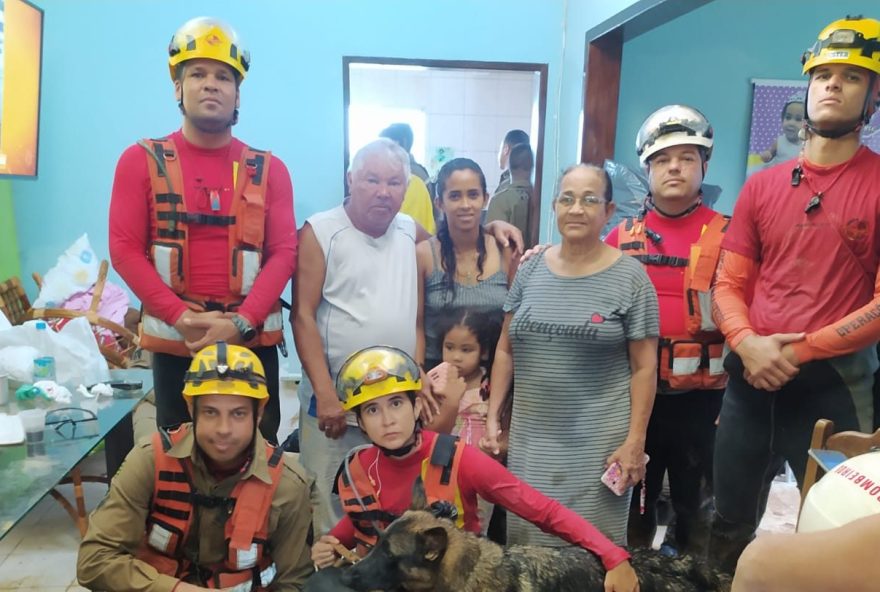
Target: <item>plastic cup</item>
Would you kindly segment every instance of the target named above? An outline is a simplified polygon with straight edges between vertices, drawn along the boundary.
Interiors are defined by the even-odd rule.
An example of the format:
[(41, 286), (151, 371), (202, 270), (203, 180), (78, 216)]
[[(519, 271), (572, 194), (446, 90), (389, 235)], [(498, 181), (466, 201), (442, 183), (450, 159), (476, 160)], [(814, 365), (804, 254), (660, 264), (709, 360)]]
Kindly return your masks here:
[(46, 411), (42, 409), (21, 410), (18, 414), (22, 422), (25, 432), (27, 448), (27, 454), (29, 457), (45, 455), (45, 433)]

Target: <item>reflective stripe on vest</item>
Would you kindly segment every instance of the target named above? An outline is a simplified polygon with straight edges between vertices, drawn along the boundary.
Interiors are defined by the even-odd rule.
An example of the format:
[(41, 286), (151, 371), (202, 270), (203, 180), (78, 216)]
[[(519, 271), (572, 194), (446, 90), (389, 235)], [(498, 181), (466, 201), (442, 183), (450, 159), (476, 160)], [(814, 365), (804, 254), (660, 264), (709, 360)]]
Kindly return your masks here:
[[(190, 224), (204, 224), (227, 227), (229, 259), (229, 293), (221, 298), (211, 298), (211, 303), (226, 306), (240, 303), (243, 296), (250, 292), (262, 267), (262, 255), (266, 217), (265, 199), (271, 154), (245, 146), (238, 162), (233, 163), (234, 193), (229, 215), (186, 213), (183, 174), (174, 141), (164, 138), (137, 142), (145, 149), (153, 198), (150, 221), (150, 259), (162, 281), (185, 300), (198, 301), (188, 290), (187, 279), (189, 273), (188, 230)], [(142, 329), (141, 346), (150, 351), (185, 356), (190, 355), (179, 332), (152, 316)], [(246, 346), (266, 346), (281, 343), (283, 336), (280, 303), (257, 329), (259, 335)], [(245, 173), (237, 174), (242, 167)]]
[(719, 332), (712, 318), (712, 288), (720, 255), (721, 245), (730, 218), (716, 213), (705, 226), (698, 241), (691, 245), (688, 259), (648, 252), (648, 237), (644, 220), (629, 218), (622, 221), (618, 227), (618, 245), (623, 252), (639, 260), (645, 265), (679, 267), (684, 269), (684, 316), (687, 335), (677, 336), (663, 336), (658, 347), (658, 378), (661, 389), (669, 390), (721, 389), (726, 385), (727, 377), (723, 368), (723, 360), (726, 354), (723, 335)]
[[(277, 568), (274, 562), (273, 562), (260, 572), (259, 576), (261, 588), (268, 588), (277, 574)], [(222, 592), (251, 592), (253, 589), (253, 582), (249, 580), (230, 587), (224, 587)]]
[(658, 377), (661, 388), (673, 391), (683, 391), (700, 389), (711, 390), (725, 388), (728, 378), (723, 367), (723, 362), (728, 351), (725, 343), (696, 341), (689, 336), (681, 336), (677, 338), (661, 338), (658, 345)]
[[(265, 545), (268, 538), (269, 511), (283, 470), (283, 450), (266, 445), (266, 451), (272, 483), (267, 483), (254, 476), (238, 482), (232, 490), (230, 498), (208, 500), (231, 504), (231, 513), (225, 522), (224, 537), (227, 542), (227, 556), (222, 564), (199, 566), (198, 573), (214, 573), (207, 586), (225, 589), (247, 584), (242, 590), (252, 590), (251, 584), (258, 574), (261, 581), (267, 581), (259, 589), (267, 587), (274, 577), (276, 571)], [(186, 575), (192, 567), (182, 552), (192, 524), (196, 503), (205, 504), (205, 496), (200, 496), (193, 486), (190, 476), (189, 459), (180, 459), (169, 456), (166, 451), (183, 439), (190, 428), (182, 427), (172, 431), (162, 430), (154, 435), (155, 485), (144, 544), (137, 556), (164, 574), (179, 577)]]
[[(139, 328), (139, 334), (142, 347), (150, 351), (170, 354), (183, 357), (190, 357), (191, 353), (184, 343), (184, 338), (173, 326), (168, 324), (144, 310)], [(255, 338), (243, 345), (249, 348), (271, 346), (282, 342), (283, 336), (283, 322), (282, 307), (280, 301), (274, 305), (272, 310), (266, 318), (260, 330)], [(199, 312), (205, 309), (193, 303), (187, 303), (190, 309)]]

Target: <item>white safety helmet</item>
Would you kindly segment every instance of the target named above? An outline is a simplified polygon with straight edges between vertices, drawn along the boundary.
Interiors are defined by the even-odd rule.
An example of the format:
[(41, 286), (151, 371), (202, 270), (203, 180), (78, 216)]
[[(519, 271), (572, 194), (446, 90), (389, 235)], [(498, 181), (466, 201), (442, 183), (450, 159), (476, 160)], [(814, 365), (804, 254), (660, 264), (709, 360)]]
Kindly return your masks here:
[(636, 150), (642, 166), (646, 166), (650, 157), (661, 150), (672, 146), (685, 145), (695, 145), (705, 148), (705, 161), (710, 159), (714, 142), (713, 138), (714, 133), (711, 125), (705, 116), (698, 110), (686, 105), (674, 104), (665, 106), (657, 110), (648, 117), (639, 129), (636, 140)]
[(802, 532), (814, 532), (838, 527), (860, 518), (880, 513), (880, 450), (850, 458), (835, 467), (821, 478), (809, 491), (800, 513), (797, 531)]

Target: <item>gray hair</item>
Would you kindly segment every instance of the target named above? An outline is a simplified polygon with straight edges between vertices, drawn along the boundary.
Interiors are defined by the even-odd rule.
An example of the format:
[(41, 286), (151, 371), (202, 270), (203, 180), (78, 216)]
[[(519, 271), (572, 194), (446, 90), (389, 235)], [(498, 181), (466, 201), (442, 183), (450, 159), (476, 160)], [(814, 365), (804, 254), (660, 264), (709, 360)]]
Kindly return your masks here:
[(605, 185), (604, 197), (607, 203), (613, 202), (613, 185), (612, 180), (608, 172), (604, 167), (589, 163), (578, 163), (570, 166), (564, 169), (557, 181), (555, 195), (554, 199), (560, 195), (562, 183), (565, 177), (570, 173), (580, 168), (593, 171), (599, 175), (604, 179)]
[(361, 170), (367, 157), (376, 154), (381, 154), (390, 158), (398, 161), (404, 173), (404, 182), (408, 181), (411, 173), (410, 160), (409, 155), (402, 147), (392, 140), (385, 138), (378, 138), (363, 147), (357, 151), (353, 158), (348, 172), (354, 177)]

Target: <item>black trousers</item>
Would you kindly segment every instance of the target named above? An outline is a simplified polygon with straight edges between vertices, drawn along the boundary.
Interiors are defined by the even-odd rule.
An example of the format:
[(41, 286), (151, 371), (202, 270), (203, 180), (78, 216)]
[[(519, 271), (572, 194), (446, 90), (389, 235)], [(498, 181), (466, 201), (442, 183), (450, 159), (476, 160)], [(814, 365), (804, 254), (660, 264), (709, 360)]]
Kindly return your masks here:
[(713, 522), (710, 543), (710, 560), (723, 570), (732, 573), (744, 548), (753, 538), (765, 510), (772, 480), (787, 460), (801, 486), (803, 480), (813, 427), (819, 418), (832, 419), (837, 431), (858, 430), (873, 424), (872, 376), (864, 363), (833, 364), (833, 360), (817, 360), (802, 365), (797, 376), (776, 393), (755, 389), (743, 378), (744, 368), (741, 359), (733, 352), (724, 361), (730, 378), (724, 397), (715, 447), (714, 476), (716, 514)]
[[(192, 358), (154, 352), (152, 365), (157, 412), (156, 420), (158, 427), (168, 427), (191, 421), (182, 393), (185, 374), (192, 362)], [(279, 378), (279, 364), (277, 346), (257, 347), (252, 349), (262, 363), (265, 370), (269, 399), (264, 409), (260, 430), (264, 438), (271, 443), (277, 443), (277, 433), (280, 423)]]
[(708, 519), (702, 517), (705, 478), (711, 471), (716, 428), (715, 422), (721, 408), (723, 390), (696, 390), (684, 393), (657, 395), (647, 431), (645, 451), (651, 457), (646, 469), (645, 486), (645, 514), (640, 514), (641, 484), (635, 488), (632, 497), (628, 527), (628, 545), (650, 547), (657, 529), (657, 504), (663, 489), (664, 474), (668, 473), (671, 503), (675, 512), (675, 519), (665, 539), (675, 546), (678, 551), (699, 555), (705, 555), (708, 536)]

